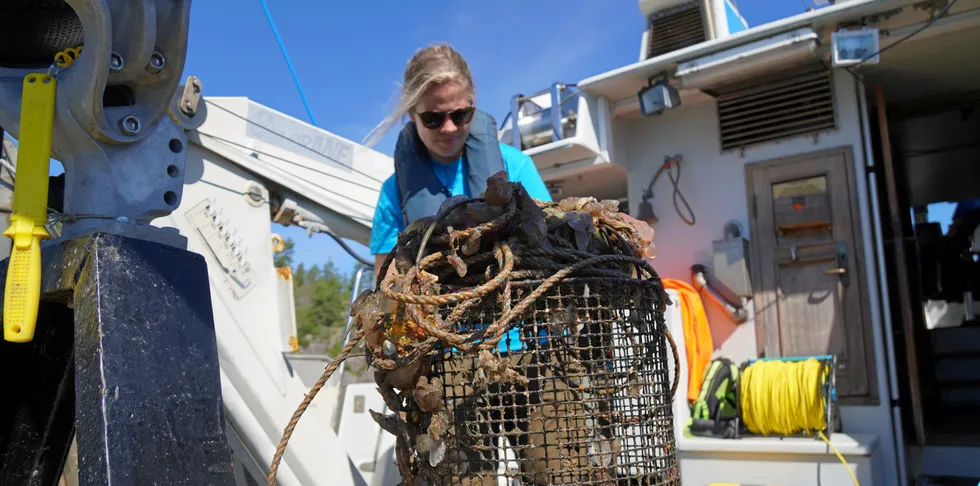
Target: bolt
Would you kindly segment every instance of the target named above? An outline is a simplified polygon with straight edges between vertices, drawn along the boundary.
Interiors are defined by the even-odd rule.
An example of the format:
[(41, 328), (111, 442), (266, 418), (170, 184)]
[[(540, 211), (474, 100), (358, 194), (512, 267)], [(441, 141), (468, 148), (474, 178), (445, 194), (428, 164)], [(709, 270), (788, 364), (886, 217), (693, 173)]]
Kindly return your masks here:
[(148, 65), (146, 67), (147, 72), (154, 74), (158, 73), (164, 68), (166, 64), (166, 60), (163, 54), (158, 51), (154, 51), (151, 55)]
[(124, 66), (124, 62), (122, 56), (115, 52), (112, 52), (110, 58), (110, 67), (111, 71), (116, 72), (121, 71)]
[(120, 120), (119, 125), (120, 130), (126, 135), (132, 136), (138, 134), (141, 128), (141, 124), (139, 120), (135, 116), (129, 115)]
[(259, 202), (263, 200), (262, 196), (262, 192), (260, 187), (254, 185), (249, 188), (248, 193), (249, 198), (255, 202)]

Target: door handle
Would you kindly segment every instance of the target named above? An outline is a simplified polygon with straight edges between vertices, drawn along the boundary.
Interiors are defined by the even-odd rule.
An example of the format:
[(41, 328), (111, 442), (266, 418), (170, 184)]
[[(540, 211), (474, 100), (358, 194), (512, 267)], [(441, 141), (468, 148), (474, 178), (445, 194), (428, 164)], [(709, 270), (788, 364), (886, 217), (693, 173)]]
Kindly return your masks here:
[(839, 240), (838, 245), (838, 250), (836, 258), (838, 264), (837, 268), (829, 269), (824, 272), (827, 275), (831, 276), (835, 275), (839, 276), (842, 285), (846, 287), (849, 285), (850, 281), (848, 268), (847, 251), (847, 247), (845, 242)]

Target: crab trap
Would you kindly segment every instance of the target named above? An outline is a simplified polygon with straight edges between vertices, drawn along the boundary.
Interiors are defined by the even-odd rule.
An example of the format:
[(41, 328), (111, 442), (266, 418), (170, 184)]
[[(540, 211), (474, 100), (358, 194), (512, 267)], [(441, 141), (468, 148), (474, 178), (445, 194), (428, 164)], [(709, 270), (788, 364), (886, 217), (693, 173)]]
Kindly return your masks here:
[(409, 227), (385, 265), (378, 291), (363, 294), (352, 310), (364, 337), (380, 391), (392, 413), (386, 416), (372, 412), (379, 424), (397, 437), (396, 462), (405, 484), (470, 485), (522, 484), (527, 485), (679, 485), (671, 400), (676, 387), (677, 351), (663, 321), (668, 298), (658, 276), (643, 258), (652, 244), (652, 229), (618, 212), (616, 203), (584, 198), (544, 204), (530, 199), (523, 187), (498, 174), (489, 180), (486, 193), (475, 199), (449, 199), (437, 216)]

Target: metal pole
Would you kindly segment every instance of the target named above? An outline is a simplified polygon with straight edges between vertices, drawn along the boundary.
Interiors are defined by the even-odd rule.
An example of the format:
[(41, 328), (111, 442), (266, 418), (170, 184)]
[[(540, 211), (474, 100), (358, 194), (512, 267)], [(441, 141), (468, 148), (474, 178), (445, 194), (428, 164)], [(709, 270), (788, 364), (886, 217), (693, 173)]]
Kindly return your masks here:
[(564, 86), (560, 83), (554, 83), (551, 88), (551, 103), (552, 133), (552, 141), (556, 142), (563, 139), (562, 110), (562, 91), (564, 90)]
[[(338, 391), (336, 404), (333, 413), (332, 424), (334, 431), (339, 434), (339, 430), (340, 420), (344, 404), (345, 392), (342, 381), (344, 372), (346, 367), (346, 360), (340, 364), (340, 365), (331, 380), (336, 380)], [(361, 285), (365, 271), (374, 268), (363, 264), (360, 264), (356, 273), (353, 285), (351, 299), (351, 306), (360, 294)], [(349, 315), (344, 331), (344, 336), (343, 345), (347, 344), (351, 335), (350, 331), (355, 319)]]
[[(360, 265), (355, 275), (355, 276), (350, 303), (352, 305), (360, 293), (361, 282), (365, 271), (370, 268), (364, 265)], [(352, 316), (348, 316), (347, 322), (345, 326), (343, 345), (347, 344), (351, 335), (350, 331), (354, 320)], [(342, 381), (343, 374), (346, 366), (346, 360), (338, 368), (336, 374), (338, 377), (338, 382)]]
[(519, 126), (521, 102), (523, 97), (521, 94), (515, 94), (511, 100), (511, 123), (512, 127), (511, 136), (511, 145), (518, 150), (523, 150), (521, 135)]

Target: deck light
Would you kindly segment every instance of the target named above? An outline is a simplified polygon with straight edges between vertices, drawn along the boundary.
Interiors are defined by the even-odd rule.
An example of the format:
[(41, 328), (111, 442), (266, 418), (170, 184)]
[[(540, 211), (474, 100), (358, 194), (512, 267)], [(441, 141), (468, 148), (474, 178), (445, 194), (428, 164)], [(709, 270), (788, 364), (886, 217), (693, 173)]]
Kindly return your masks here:
[(640, 105), (641, 113), (644, 117), (659, 115), (666, 109), (673, 108), (681, 104), (680, 96), (677, 90), (669, 84), (666, 72), (662, 72), (656, 76), (649, 78), (648, 85), (638, 92), (638, 97)]
[(833, 67), (840, 67), (864, 64), (876, 64), (880, 62), (879, 47), (879, 29), (865, 27), (857, 30), (839, 30), (831, 33), (832, 61)]

